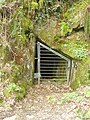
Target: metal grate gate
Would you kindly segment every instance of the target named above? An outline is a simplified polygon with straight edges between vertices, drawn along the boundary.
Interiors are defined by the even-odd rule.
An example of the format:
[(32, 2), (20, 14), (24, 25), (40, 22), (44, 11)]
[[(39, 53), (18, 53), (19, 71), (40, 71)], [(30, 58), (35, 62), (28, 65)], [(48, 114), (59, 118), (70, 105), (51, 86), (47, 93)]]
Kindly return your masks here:
[(67, 80), (68, 82), (69, 76), (70, 70), (69, 72), (70, 64), (70, 60), (61, 54), (57, 52), (43, 44), (39, 42), (37, 42), (36, 58), (35, 59), (35, 69), (34, 78), (38, 78), (38, 83), (40, 83), (40, 80), (58, 80), (65, 81)]

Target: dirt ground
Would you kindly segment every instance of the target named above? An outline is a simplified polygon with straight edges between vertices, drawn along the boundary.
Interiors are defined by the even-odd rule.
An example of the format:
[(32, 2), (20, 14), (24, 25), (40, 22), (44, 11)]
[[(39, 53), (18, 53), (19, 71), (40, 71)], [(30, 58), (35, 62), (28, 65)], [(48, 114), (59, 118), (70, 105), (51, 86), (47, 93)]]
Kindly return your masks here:
[[(0, 120), (80, 120), (84, 119), (82, 116), (83, 113), (81, 114), (80, 110), (85, 111), (89, 110), (90, 112), (90, 97), (85, 97), (85, 95), (80, 92), (90, 89), (90, 86), (83, 86), (76, 90), (76, 93), (81, 93), (81, 96), (83, 96), (83, 99), (80, 101), (76, 102), (75, 100), (71, 99), (67, 101), (66, 99), (66, 102), (64, 97), (64, 103), (62, 100), (64, 94), (67, 93), (72, 93), (73, 91), (69, 86), (65, 85), (59, 85), (55, 83), (42, 83), (44, 84), (36, 85), (34, 86), (29, 88), (27, 96), (21, 101), (14, 104), (16, 105), (9, 105), (9, 104), (3, 107), (0, 107)], [(90, 118), (85, 119), (86, 120), (90, 120)]]

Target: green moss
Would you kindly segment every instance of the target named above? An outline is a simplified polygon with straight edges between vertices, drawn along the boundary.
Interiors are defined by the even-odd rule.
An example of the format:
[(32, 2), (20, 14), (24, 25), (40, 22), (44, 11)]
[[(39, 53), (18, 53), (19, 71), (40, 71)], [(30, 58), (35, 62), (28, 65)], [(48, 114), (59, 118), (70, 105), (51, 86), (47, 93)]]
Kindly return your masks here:
[(76, 90), (79, 86), (80, 88), (81, 83), (80, 85), (80, 81), (77, 80), (73, 81), (70, 85), (70, 87), (74, 90)]
[(87, 56), (87, 52), (89, 48), (89, 43), (85, 41), (85, 38), (84, 33), (85, 32), (82, 31), (74, 33), (67, 37), (63, 38), (58, 38), (57, 41), (55, 40), (58, 44), (57, 48), (58, 46), (58, 50), (60, 50), (67, 54), (73, 58), (78, 59), (78, 60), (85, 59)]
[(73, 30), (73, 28), (77, 28), (79, 26), (84, 26), (84, 19), (86, 7), (90, 4), (90, 0), (80, 0), (82, 1), (78, 1), (74, 4), (72, 6), (70, 9), (68, 9), (64, 15), (65, 19), (69, 24), (70, 22), (70, 26)]
[(84, 60), (78, 63), (78, 67), (76, 72), (75, 81), (72, 82), (70, 86), (71, 86), (72, 89), (76, 89), (82, 85), (90, 84), (90, 82), (88, 74), (88, 68), (89, 70), (88, 66), (90, 62), (90, 58), (88, 56), (87, 59)]
[[(90, 12), (88, 10), (86, 11), (86, 16), (85, 16), (85, 26), (84, 27), (85, 28), (85, 33), (88, 40), (90, 38)], [(88, 9), (88, 8), (87, 8)]]

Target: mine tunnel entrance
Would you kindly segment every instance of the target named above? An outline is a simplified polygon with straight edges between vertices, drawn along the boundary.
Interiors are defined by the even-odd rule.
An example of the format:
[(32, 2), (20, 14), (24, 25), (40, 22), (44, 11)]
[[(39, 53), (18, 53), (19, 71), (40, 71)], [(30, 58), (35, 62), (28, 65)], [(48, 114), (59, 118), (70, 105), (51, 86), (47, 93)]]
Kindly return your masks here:
[(46, 45), (40, 42), (37, 42), (36, 45), (36, 52), (35, 57), (34, 72), (34, 79), (38, 79), (39, 84), (41, 82), (39, 81), (46, 80), (54, 80), (67, 81), (69, 79), (70, 69), (69, 70), (70, 66), (70, 60), (60, 53), (57, 52)]

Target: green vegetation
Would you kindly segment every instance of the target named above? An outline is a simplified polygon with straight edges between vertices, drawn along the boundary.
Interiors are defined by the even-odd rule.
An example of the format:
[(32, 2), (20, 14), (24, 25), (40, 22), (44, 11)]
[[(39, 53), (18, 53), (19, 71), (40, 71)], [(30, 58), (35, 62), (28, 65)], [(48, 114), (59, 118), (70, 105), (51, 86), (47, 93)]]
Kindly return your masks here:
[(90, 59), (87, 57), (88, 58), (78, 63), (79, 67), (77, 67), (76, 76), (75, 77), (75, 81), (72, 82), (71, 85), (70, 85), (73, 90), (74, 90), (81, 86), (82, 85), (90, 84), (90, 80), (88, 70), (89, 70), (88, 67), (89, 62), (90, 64)]
[[(67, 102), (72, 102), (72, 101), (78, 103), (82, 102), (84, 99), (86, 95), (86, 93), (83, 93), (84, 95), (83, 96), (82, 95), (80, 95), (80, 93), (77, 93), (77, 92), (65, 93), (63, 94), (63, 97), (61, 98), (61, 100), (60, 100), (60, 104), (64, 105), (63, 104), (66, 104)], [(85, 96), (84, 95), (85, 95)]]
[[(65, 105), (68, 106), (68, 103), (71, 109), (71, 105), (75, 104), (74, 105), (73, 109), (70, 110), (70, 113), (72, 111), (76, 112), (78, 118), (82, 119), (82, 120), (86, 119), (90, 119), (90, 108), (89, 108), (88, 104), (90, 96), (90, 86), (87, 86), (86, 89), (84, 85), (83, 87), (80, 87), (82, 88), (75, 91), (69, 92), (68, 91), (62, 94), (63, 95), (59, 98), (61, 99), (56, 98), (58, 97), (53, 95), (47, 96), (48, 100), (51, 104), (56, 104), (60, 105), (64, 107)], [(82, 104), (85, 102), (86, 105)], [(84, 105), (86, 108), (84, 110)], [(88, 103), (87, 101), (88, 99)], [(86, 107), (87, 105), (88, 107)]]
[(61, 33), (61, 36), (65, 37), (66, 36), (72, 32), (72, 28), (71, 30), (69, 26), (67, 23), (63, 22), (61, 22), (61, 24), (59, 25), (61, 25), (60, 29)]
[(84, 111), (80, 109), (79, 110), (78, 108), (77, 113), (79, 117), (79, 118), (84, 119), (90, 119), (90, 110)]
[[(1, 0), (0, 3), (0, 36), (0, 82), (5, 82), (5, 87), (3, 91), (5, 96), (7, 97), (11, 95), (12, 93), (15, 94), (16, 99), (22, 99), (26, 94), (27, 88), (29, 83), (33, 81), (32, 78), (33, 64), (34, 54), (35, 34), (39, 37), (45, 42), (52, 47), (58, 50), (60, 50), (64, 52), (74, 58), (76, 63), (77, 63), (77, 68), (76, 72), (75, 79), (74, 81), (71, 81), (71, 86), (74, 90), (75, 89), (81, 85), (84, 84), (89, 84), (90, 82), (90, 54), (89, 56), (90, 46), (89, 40), (90, 34), (90, 13), (86, 11), (86, 9), (90, 3), (90, 0), (60, 0), (62, 1), (51, 0), (45, 1), (47, 0), (38, 0), (40, 1), (34, 0), (30, 1), (26, 0), (22, 2), (22, 0)], [(75, 97), (75, 93), (73, 93), (69, 95), (71, 96), (65, 97), (69, 100)], [(82, 100), (82, 97), (78, 98), (77, 96), (78, 101)], [(47, 99), (50, 99), (52, 102), (53, 98), (51, 97)], [(88, 41), (84, 41), (88, 39)], [(63, 100), (65, 103), (64, 99)]]
[(82, 93), (84, 93), (86, 97), (90, 97), (90, 89), (88, 90), (87, 90), (84, 92)]
[(64, 43), (60, 45), (60, 48), (65, 49), (65, 50), (68, 49), (68, 54), (72, 56), (74, 58), (80, 60), (85, 59), (87, 57), (87, 53), (88, 49), (87, 50), (88, 44), (86, 44), (80, 40), (79, 41), (71, 40), (73, 41), (69, 40), (64, 40)]
[(48, 96), (47, 97), (48, 101), (52, 104), (56, 104), (57, 103), (57, 99), (52, 95)]
[(22, 86), (18, 85), (14, 83), (11, 83), (5, 87), (3, 91), (4, 95), (4, 96), (8, 98), (9, 97), (13, 94), (15, 95), (16, 100), (20, 100), (24, 98), (26, 94), (26, 88), (25, 88)]
[(90, 98), (90, 87), (88, 86), (89, 89), (86, 90), (82, 92), (83, 91), (77, 91), (79, 92), (75, 91), (63, 93), (63, 95), (60, 99), (59, 102), (54, 95), (47, 96), (48, 101), (52, 102), (50, 103), (55, 103), (63, 105), (70, 102), (80, 103), (83, 102), (84, 99), (86, 98)]

